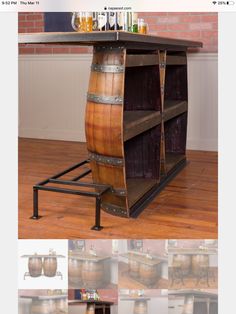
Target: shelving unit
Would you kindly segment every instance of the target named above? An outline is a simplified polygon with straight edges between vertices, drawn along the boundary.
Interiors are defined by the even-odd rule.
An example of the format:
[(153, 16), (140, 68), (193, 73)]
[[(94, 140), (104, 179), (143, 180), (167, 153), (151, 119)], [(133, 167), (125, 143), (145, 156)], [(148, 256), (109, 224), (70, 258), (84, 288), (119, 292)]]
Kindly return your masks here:
[[(101, 201), (102, 208), (109, 213), (124, 217), (136, 217), (161, 190), (185, 165), (186, 157), (186, 143), (188, 100), (187, 79), (187, 48), (201, 47), (202, 43), (193, 41), (174, 39), (116, 31), (107, 32), (71, 33), (21, 34), (19, 43), (53, 43), (94, 46), (87, 100), (85, 123), (86, 139), (94, 187), (101, 185), (107, 188), (97, 197), (97, 205)], [(37, 189), (46, 189), (45, 187), (37, 186)], [(66, 191), (61, 193), (73, 193)]]

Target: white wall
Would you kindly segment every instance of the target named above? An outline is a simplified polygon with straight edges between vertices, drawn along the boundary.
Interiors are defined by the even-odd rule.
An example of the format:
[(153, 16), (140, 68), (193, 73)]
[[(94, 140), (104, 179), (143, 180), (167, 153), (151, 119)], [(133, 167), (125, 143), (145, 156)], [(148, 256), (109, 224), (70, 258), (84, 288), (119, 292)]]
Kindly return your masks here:
[[(19, 133), (20, 137), (81, 141), (85, 141), (84, 126), (84, 115), (90, 67), (92, 56), (85, 54), (83, 55), (23, 55), (19, 56)], [(209, 53), (189, 54), (188, 78), (189, 76), (189, 112), (188, 135), (187, 147), (190, 149), (209, 150), (217, 150), (217, 112), (218, 84), (217, 71), (218, 67), (217, 62), (217, 54)]]

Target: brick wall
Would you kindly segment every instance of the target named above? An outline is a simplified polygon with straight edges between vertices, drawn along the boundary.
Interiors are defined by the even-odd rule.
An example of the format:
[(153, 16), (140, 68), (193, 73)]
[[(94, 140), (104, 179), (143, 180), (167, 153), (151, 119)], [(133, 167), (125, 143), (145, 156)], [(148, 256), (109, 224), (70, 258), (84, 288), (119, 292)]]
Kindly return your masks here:
[[(149, 13), (139, 13), (139, 17), (143, 17), (149, 26), (149, 33), (155, 35), (166, 37), (187, 39), (192, 40), (202, 41), (204, 46), (201, 50), (203, 52), (218, 52), (218, 13)], [(20, 45), (19, 50), (19, 54), (39, 54), (82, 53), (91, 52), (91, 48), (70, 46), (50, 45)], [(19, 13), (19, 33), (30, 32), (44, 32), (44, 13)]]

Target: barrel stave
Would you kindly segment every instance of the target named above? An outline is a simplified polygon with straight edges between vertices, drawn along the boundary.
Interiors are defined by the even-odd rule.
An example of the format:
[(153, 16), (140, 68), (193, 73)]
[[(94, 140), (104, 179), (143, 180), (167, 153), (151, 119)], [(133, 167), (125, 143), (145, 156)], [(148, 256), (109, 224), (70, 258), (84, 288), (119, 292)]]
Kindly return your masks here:
[(42, 258), (38, 257), (30, 257), (28, 261), (28, 265), (29, 273), (31, 277), (38, 277), (42, 275), (42, 271), (43, 267)]
[(140, 266), (140, 278), (143, 283), (149, 286), (150, 286), (154, 285), (157, 281), (158, 279), (158, 275), (157, 266), (154, 265), (154, 266), (141, 263)]
[(104, 283), (104, 266), (103, 262), (96, 262), (87, 260), (83, 262), (82, 271), (82, 276), (83, 282), (86, 288), (97, 289), (102, 287)]
[(82, 261), (73, 258), (69, 258), (68, 265), (68, 270), (69, 282), (72, 284), (78, 285), (81, 284), (82, 280)]
[(192, 272), (193, 274), (198, 276), (199, 272), (201, 272), (202, 267), (209, 267), (209, 255), (203, 255), (205, 254), (200, 255), (201, 254), (197, 255), (193, 255), (192, 260)]
[(50, 277), (54, 277), (56, 275), (57, 269), (57, 258), (55, 257), (47, 257), (45, 258), (44, 259), (43, 266), (44, 274), (45, 276)]

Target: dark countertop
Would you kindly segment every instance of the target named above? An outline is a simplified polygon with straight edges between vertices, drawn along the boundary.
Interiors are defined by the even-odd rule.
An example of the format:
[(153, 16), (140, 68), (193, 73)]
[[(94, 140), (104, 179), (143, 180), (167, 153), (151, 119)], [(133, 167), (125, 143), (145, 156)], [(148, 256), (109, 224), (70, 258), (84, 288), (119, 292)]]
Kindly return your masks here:
[(48, 295), (43, 296), (27, 295), (28, 296), (21, 295), (20, 298), (34, 299), (37, 300), (44, 300), (59, 299), (64, 299), (68, 297), (67, 295), (50, 295), (52, 296)]
[(50, 44), (54, 43), (67, 44), (88, 45), (86, 46), (102, 43), (106, 44), (117, 43), (121, 43), (125, 45), (130, 44), (145, 44), (146, 47), (155, 48), (165, 45), (173, 48), (177, 47), (194, 48), (199, 47), (203, 47), (201, 42), (186, 40), (169, 38), (161, 37), (150, 35), (146, 35), (122, 31), (97, 31), (95, 32), (57, 32), (35, 33), (20, 33), (18, 39), (19, 37), (19, 43), (46, 43)]
[(89, 304), (104, 305), (113, 305), (114, 303), (109, 301), (101, 300), (95, 301), (97, 300), (69, 300), (68, 303), (68, 305), (72, 305), (85, 304)]
[(126, 258), (130, 260), (136, 261), (143, 264), (150, 266), (154, 266), (159, 264), (165, 262), (165, 260), (153, 257), (152, 259), (145, 257), (147, 256), (136, 254), (137, 253), (132, 253), (128, 252), (130, 253), (121, 254), (120, 256)]
[(148, 297), (144, 297), (145, 296), (141, 297), (123, 297), (119, 299), (122, 301), (148, 301), (151, 299)]
[(54, 258), (65, 258), (65, 256), (61, 255), (54, 254), (56, 255), (50, 254), (33, 254), (31, 255), (22, 255), (21, 258), (51, 258), (49, 257)]
[(198, 248), (168, 248), (168, 253), (171, 254), (191, 255), (216, 255), (217, 253), (217, 249), (213, 248), (202, 249)]
[(97, 256), (85, 253), (80, 254), (80, 253), (72, 253), (68, 255), (68, 258), (75, 259), (83, 261), (89, 261), (98, 262), (106, 260), (112, 258), (109, 256)]
[(168, 295), (179, 296), (191, 296), (204, 298), (208, 298), (217, 299), (218, 297), (219, 296), (215, 293), (212, 293), (199, 290), (178, 290), (174, 291), (170, 291), (169, 290)]

